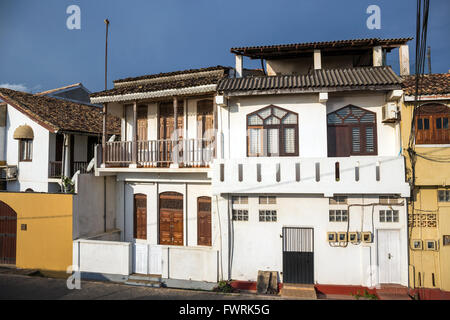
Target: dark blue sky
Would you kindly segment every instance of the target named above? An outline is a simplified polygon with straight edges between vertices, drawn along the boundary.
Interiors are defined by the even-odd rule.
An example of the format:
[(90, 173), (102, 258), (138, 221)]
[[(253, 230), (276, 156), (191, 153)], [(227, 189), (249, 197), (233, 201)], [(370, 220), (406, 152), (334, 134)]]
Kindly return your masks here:
[[(234, 56), (228, 51), (232, 46), (262, 45), (374, 37), (387, 38), (415, 36), (416, 0), (340, 0), (133, 0), (0, 0), (0, 85), (22, 85), (18, 87), (35, 92), (77, 82), (81, 82), (92, 91), (102, 90), (104, 86), (104, 57), (105, 25), (103, 21), (107, 16), (111, 22), (110, 29), (109, 66), (108, 87), (112, 88), (112, 80), (132, 76), (219, 65), (234, 66)], [(431, 0), (431, 8), (428, 37), (432, 50), (432, 71), (437, 74), (449, 71), (450, 33), (450, 0)], [(81, 30), (68, 30), (66, 26), (66, 8), (73, 3), (81, 7)], [(369, 30), (366, 26), (366, 9), (371, 3), (381, 7), (381, 30)], [(411, 70), (414, 70), (415, 41), (410, 41)], [(398, 71), (398, 55), (397, 51), (387, 60)], [(245, 60), (244, 67), (259, 67), (259, 63)]]

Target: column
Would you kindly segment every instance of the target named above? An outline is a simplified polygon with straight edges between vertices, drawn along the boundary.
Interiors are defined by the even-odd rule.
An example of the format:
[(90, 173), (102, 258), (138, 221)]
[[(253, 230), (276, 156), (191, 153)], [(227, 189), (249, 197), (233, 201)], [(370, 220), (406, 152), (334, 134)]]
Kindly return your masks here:
[(136, 168), (137, 166), (137, 101), (134, 101), (133, 106), (133, 117), (132, 136), (132, 161), (129, 167), (132, 168)]

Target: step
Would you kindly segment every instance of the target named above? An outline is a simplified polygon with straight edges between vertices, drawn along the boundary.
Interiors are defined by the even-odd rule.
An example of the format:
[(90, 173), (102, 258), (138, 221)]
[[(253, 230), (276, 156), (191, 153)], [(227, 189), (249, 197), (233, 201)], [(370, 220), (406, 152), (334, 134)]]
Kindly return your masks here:
[(282, 288), (281, 291), (281, 296), (286, 297), (293, 297), (298, 298), (315, 300), (317, 299), (317, 295), (313, 284), (292, 284), (284, 283)]
[(139, 280), (138, 280), (129, 280), (124, 283), (128, 285), (138, 286), (151, 287), (156, 288), (160, 288), (162, 285), (160, 281)]
[(128, 278), (128, 280), (141, 280), (150, 281), (161, 282), (162, 278), (162, 275), (148, 274), (131, 274)]
[(377, 294), (381, 301), (382, 300), (413, 300), (409, 295), (405, 294), (400, 294), (382, 293), (377, 293)]
[(389, 284), (385, 285), (381, 285), (381, 287), (377, 289), (376, 290), (377, 294), (393, 294), (404, 295), (408, 295), (409, 289), (408, 291), (408, 287), (399, 285), (394, 285)]

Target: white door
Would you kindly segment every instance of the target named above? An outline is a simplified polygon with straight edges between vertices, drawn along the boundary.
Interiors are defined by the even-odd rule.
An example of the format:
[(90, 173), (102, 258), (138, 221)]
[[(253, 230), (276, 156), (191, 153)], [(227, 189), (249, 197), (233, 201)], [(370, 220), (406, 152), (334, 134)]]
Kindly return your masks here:
[(379, 283), (384, 284), (393, 283), (400, 284), (400, 230), (378, 230), (377, 242), (378, 248), (378, 263)]
[(148, 274), (148, 244), (144, 243), (135, 242), (133, 245), (133, 273), (142, 274)]
[(162, 248), (158, 246), (150, 246), (149, 263), (149, 273), (153, 275), (161, 275), (162, 273)]

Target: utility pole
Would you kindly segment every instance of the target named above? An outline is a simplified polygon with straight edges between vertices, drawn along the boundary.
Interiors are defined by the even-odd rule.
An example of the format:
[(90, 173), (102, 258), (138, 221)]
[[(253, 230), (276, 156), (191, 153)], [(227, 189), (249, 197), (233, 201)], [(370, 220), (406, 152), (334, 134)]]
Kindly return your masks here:
[(110, 20), (106, 19), (104, 21), (106, 25), (106, 30), (105, 55), (105, 90), (107, 90), (107, 70), (108, 52), (108, 37), (109, 21)]
[[(107, 103), (104, 103), (103, 108), (103, 126), (102, 149), (102, 163), (106, 163), (106, 149), (107, 127)], [(107, 89), (107, 76), (108, 42), (108, 38), (109, 20), (105, 19), (104, 21), (106, 25), (106, 30), (105, 53), (105, 92)], [(104, 225), (104, 233), (107, 229), (106, 206), (107, 203), (106, 198), (107, 195), (106, 190), (106, 175), (103, 180), (103, 197)]]
[(428, 46), (427, 54), (428, 64), (428, 73), (430, 74), (432, 73), (431, 66), (431, 48), (432, 47)]

